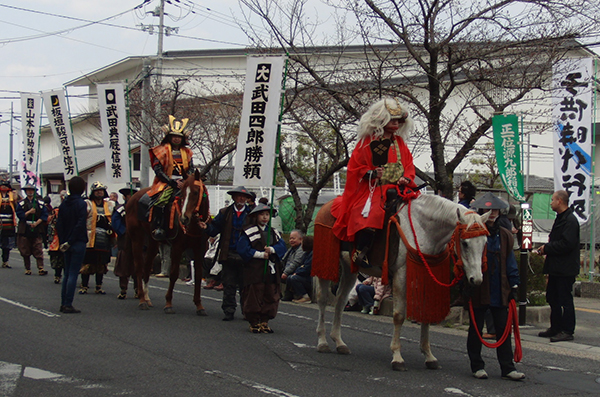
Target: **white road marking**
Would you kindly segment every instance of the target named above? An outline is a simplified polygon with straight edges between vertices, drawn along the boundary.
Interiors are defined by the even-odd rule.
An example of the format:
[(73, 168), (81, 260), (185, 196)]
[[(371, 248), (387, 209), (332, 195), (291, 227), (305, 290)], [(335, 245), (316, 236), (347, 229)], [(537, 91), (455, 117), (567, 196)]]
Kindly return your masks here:
[(300, 397), (293, 394), (262, 384), (248, 380), (232, 374), (224, 373), (220, 371), (214, 370), (207, 370), (204, 374), (216, 376), (220, 378), (230, 378), (235, 381), (243, 385), (254, 389), (260, 392), (265, 394), (283, 397)]
[(23, 377), (39, 380), (40, 379), (55, 379), (61, 377), (65, 376), (64, 375), (58, 374), (43, 370), (35, 368), (30, 367), (26, 367), (23, 373)]
[(445, 388), (444, 391), (448, 393), (461, 395), (466, 396), (471, 396), (471, 395), (459, 389), (450, 387), (449, 388)]
[(41, 309), (40, 309), (30, 306), (2, 297), (0, 297), (0, 301), (3, 301), (10, 304), (29, 310), (48, 317), (60, 317), (60, 315)]
[(12, 364), (4, 362), (0, 362), (0, 395), (5, 396), (9, 396), (13, 394), (16, 389), (18, 380), (21, 374), (21, 366), (16, 364)]

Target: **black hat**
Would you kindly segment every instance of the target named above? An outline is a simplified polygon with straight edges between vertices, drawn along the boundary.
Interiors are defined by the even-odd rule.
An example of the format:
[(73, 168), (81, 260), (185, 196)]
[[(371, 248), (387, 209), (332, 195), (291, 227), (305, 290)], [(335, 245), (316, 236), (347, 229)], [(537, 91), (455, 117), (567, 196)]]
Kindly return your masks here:
[(31, 184), (27, 184), (21, 188), (23, 189), (21, 190), (31, 189), (37, 191), (37, 187)]
[(119, 190), (119, 194), (120, 193), (123, 195), (131, 195), (135, 194), (138, 190), (134, 188), (131, 188), (127, 187)]
[(243, 186), (239, 186), (227, 192), (228, 194), (232, 196), (235, 194), (243, 194), (247, 196), (248, 198), (252, 199), (253, 197), (250, 191), (248, 190)]
[(471, 204), (471, 208), (480, 209), (505, 209), (509, 207), (509, 204), (505, 202), (498, 197), (487, 191), (483, 196), (479, 198), (472, 203)]
[(13, 189), (9, 181), (1, 181), (0, 183), (0, 187), (1, 186), (7, 187), (10, 190), (12, 191)]
[(249, 215), (257, 214), (264, 211), (270, 211), (271, 209), (271, 207), (267, 205), (263, 204), (258, 204), (250, 213)]

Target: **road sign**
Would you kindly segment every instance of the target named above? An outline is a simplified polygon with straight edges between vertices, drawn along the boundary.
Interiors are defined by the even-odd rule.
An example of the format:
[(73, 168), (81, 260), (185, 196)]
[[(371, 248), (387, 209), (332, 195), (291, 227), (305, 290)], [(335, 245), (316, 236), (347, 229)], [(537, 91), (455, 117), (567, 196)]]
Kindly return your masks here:
[(528, 249), (526, 250), (532, 249), (533, 243), (532, 239), (533, 231), (532, 212), (530, 208), (524, 208), (522, 215), (522, 249)]

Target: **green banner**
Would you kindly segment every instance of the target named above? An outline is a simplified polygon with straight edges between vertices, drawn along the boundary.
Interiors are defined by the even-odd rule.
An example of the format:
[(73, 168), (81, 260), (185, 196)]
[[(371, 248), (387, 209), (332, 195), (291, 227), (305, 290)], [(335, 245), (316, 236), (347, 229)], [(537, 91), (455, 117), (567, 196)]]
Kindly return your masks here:
[(518, 117), (515, 115), (497, 115), (493, 117), (493, 130), (495, 150), (498, 169), (503, 183), (506, 190), (514, 199), (521, 202), (525, 201), (524, 195), (523, 180), (521, 168), (518, 125)]

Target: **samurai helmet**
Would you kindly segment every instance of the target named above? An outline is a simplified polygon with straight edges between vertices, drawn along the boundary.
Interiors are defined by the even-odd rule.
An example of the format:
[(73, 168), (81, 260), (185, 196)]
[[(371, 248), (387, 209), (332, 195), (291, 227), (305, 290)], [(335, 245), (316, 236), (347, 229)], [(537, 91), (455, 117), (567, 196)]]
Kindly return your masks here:
[(102, 183), (98, 181), (96, 181), (91, 185), (90, 192), (91, 192), (90, 195), (91, 197), (95, 191), (99, 190), (103, 190), (104, 192), (104, 197), (107, 198), (108, 198), (107, 186)]
[(185, 118), (180, 121), (176, 121), (174, 115), (169, 115), (169, 125), (164, 125), (163, 129), (166, 133), (166, 135), (173, 135), (185, 137), (186, 136), (184, 132), (185, 127), (186, 127), (189, 120), (188, 118)]

